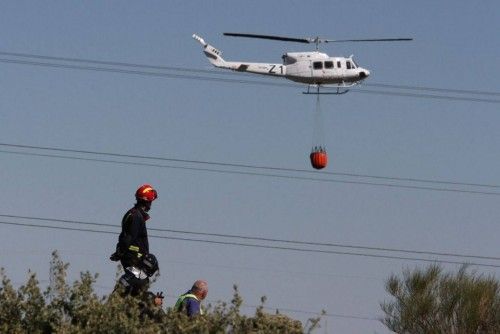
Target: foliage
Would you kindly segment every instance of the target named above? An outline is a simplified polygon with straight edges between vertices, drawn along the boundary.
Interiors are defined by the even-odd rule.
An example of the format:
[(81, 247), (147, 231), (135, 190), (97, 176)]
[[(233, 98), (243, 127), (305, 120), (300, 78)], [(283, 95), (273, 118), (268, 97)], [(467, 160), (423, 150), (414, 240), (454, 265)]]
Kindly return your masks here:
[(80, 278), (71, 285), (66, 282), (66, 274), (69, 264), (63, 263), (56, 252), (54, 252), (51, 267), (53, 274), (53, 283), (42, 293), (35, 274), (30, 272), (27, 282), (16, 290), (6, 275), (4, 269), (0, 269), (0, 333), (76, 333), (80, 334), (101, 333), (208, 333), (309, 333), (314, 329), (319, 327), (319, 318), (309, 319), (307, 327), (303, 327), (301, 322), (280, 314), (269, 314), (264, 312), (265, 297), (262, 298), (262, 303), (256, 310), (254, 316), (246, 316), (239, 313), (243, 301), (235, 285), (231, 303), (220, 302), (208, 306), (204, 315), (192, 319), (169, 308), (165, 311), (155, 306), (148, 299), (128, 296), (123, 298), (117, 293), (113, 293), (108, 296), (100, 297), (92, 290), (98, 276), (87, 272), (81, 273)]
[(442, 268), (436, 265), (432, 265), (424, 270), (417, 269), (413, 271), (405, 270), (401, 279), (393, 275), (386, 281), (386, 290), (393, 297), (392, 301), (382, 303), (381, 307), (385, 314), (383, 322), (389, 329), (397, 333), (439, 333), (462, 334), (479, 333), (483, 334), (500, 333), (500, 305), (499, 282), (493, 277), (486, 277), (473, 272), (468, 272), (467, 267), (463, 266), (457, 273), (444, 273)]

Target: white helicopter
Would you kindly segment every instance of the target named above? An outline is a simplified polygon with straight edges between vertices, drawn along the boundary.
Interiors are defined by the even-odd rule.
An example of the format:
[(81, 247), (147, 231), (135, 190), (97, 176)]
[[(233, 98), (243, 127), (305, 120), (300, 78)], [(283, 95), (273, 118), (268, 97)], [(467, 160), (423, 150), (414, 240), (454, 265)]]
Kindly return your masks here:
[[(353, 56), (347, 57), (338, 56), (333, 57), (318, 51), (318, 43), (349, 42), (375, 42), (398, 41), (411, 41), (411, 38), (358, 39), (340, 40), (323, 39), (318, 37), (314, 38), (296, 38), (268, 35), (237, 33), (224, 33), (225, 36), (244, 37), (303, 43), (316, 43), (316, 51), (306, 52), (287, 52), (282, 57), (284, 63), (280, 64), (259, 63), (235, 61), (225, 61), (222, 57), (222, 52), (214, 47), (206, 43), (203, 38), (195, 34), (191, 36), (203, 46), (203, 51), (210, 63), (216, 67), (242, 72), (281, 77), (300, 83), (307, 84), (308, 88), (306, 94), (342, 94), (347, 93), (349, 88), (358, 84), (370, 76), (370, 70), (361, 67), (354, 61)], [(319, 87), (333, 87), (338, 89), (333, 93), (320, 93)], [(316, 87), (317, 91), (313, 93), (309, 91), (309, 87)]]

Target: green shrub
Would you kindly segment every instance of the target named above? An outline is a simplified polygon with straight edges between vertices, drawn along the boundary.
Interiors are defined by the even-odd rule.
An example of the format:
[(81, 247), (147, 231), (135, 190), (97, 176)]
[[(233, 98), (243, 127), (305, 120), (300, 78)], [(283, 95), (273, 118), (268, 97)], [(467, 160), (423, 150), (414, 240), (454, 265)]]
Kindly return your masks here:
[(401, 278), (393, 275), (387, 280), (386, 289), (393, 298), (389, 301), (381, 304), (382, 309), (385, 313), (384, 324), (391, 330), (397, 333), (443, 333), (466, 334), (472, 333), (491, 334), (500, 333), (500, 283), (492, 276), (488, 277), (467, 271), (467, 267), (463, 266), (457, 273), (444, 273), (441, 267), (432, 265), (424, 270), (404, 271)]
[(263, 297), (261, 306), (257, 307), (254, 316), (246, 316), (239, 313), (243, 301), (235, 285), (233, 297), (230, 303), (218, 302), (214, 305), (208, 305), (205, 314), (192, 319), (169, 308), (164, 311), (159, 309), (147, 308), (148, 302), (139, 297), (122, 297), (117, 293), (113, 293), (108, 296), (100, 297), (92, 290), (98, 276), (87, 272), (81, 273), (80, 278), (70, 286), (66, 281), (66, 274), (69, 264), (63, 263), (55, 251), (51, 264), (52, 280), (51, 285), (42, 293), (35, 274), (30, 272), (27, 282), (16, 290), (7, 277), (3, 268), (0, 271), (1, 284), (0, 289), (0, 333), (76, 333), (80, 334), (107, 333), (125, 334), (146, 333), (195, 333), (199, 334), (224, 333), (308, 333), (319, 326), (319, 318), (309, 319), (307, 328), (299, 321), (280, 314), (269, 314), (264, 311), (265, 296)]

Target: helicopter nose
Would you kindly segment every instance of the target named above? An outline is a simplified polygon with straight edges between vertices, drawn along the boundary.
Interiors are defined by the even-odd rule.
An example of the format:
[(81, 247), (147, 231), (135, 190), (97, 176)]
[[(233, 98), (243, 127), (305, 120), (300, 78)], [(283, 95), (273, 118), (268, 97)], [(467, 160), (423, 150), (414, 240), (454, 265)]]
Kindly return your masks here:
[(360, 80), (361, 79), (366, 79), (369, 75), (370, 77), (370, 71), (366, 69), (362, 69), (359, 73)]

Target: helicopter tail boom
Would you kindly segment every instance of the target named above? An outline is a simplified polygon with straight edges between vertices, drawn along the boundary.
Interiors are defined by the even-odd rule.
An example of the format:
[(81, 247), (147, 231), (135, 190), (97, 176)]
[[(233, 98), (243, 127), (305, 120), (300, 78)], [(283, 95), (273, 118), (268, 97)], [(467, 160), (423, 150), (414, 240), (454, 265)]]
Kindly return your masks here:
[(205, 55), (208, 59), (211, 64), (217, 67), (228, 68), (225, 61), (222, 57), (222, 52), (214, 47), (205, 42), (203, 38), (195, 34), (191, 36), (203, 46), (203, 51)]
[(222, 51), (205, 42), (203, 38), (195, 34), (191, 36), (203, 46), (203, 51), (205, 55), (208, 59), (210, 63), (216, 67), (241, 72), (246, 72), (265, 75), (276, 76), (286, 76), (286, 66), (279, 64), (258, 63), (244, 62), (225, 61), (222, 57)]

